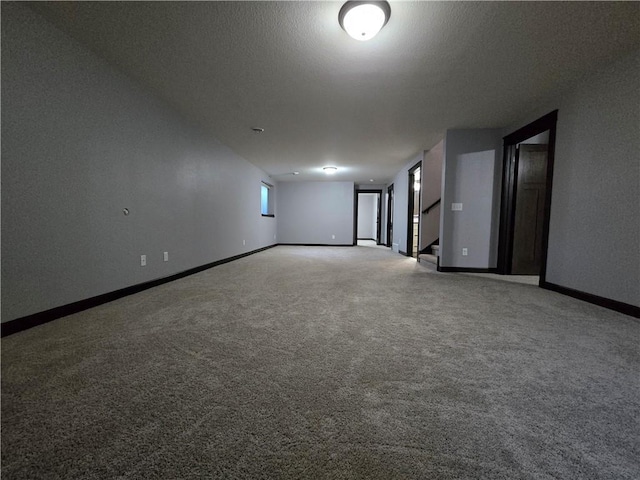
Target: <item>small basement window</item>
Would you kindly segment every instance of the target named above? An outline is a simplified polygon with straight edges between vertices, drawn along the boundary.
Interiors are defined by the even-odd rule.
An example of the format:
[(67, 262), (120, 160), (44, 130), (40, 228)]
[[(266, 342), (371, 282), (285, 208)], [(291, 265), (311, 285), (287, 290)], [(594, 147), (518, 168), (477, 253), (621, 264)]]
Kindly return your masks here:
[(262, 216), (274, 217), (273, 200), (273, 186), (263, 182), (261, 184), (261, 212)]

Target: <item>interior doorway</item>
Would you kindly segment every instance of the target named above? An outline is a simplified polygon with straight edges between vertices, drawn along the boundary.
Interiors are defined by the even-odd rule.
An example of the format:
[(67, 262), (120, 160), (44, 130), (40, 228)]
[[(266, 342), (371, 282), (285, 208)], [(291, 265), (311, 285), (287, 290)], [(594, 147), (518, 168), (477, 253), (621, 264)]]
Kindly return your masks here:
[(541, 266), (542, 227), (544, 220), (544, 206), (548, 143), (528, 143), (532, 140), (528, 140), (518, 145), (516, 151), (516, 181), (515, 210), (511, 275), (539, 275)]
[(358, 190), (356, 193), (356, 240), (356, 244), (360, 241), (373, 241), (377, 245), (381, 245), (381, 208), (382, 190)]
[(408, 206), (407, 251), (406, 255), (417, 258), (419, 253), (420, 217), (420, 207), (421, 167), (421, 162), (419, 162), (409, 170), (408, 187)]
[(498, 273), (510, 275), (539, 275), (539, 285), (544, 282), (545, 277), (550, 213), (557, 112), (555, 111), (503, 138), (504, 140), (503, 179), (499, 246), (498, 251)]
[(392, 248), (393, 240), (393, 233), (394, 199), (394, 185), (392, 184), (388, 187), (387, 196), (387, 221), (386, 244), (387, 247)]

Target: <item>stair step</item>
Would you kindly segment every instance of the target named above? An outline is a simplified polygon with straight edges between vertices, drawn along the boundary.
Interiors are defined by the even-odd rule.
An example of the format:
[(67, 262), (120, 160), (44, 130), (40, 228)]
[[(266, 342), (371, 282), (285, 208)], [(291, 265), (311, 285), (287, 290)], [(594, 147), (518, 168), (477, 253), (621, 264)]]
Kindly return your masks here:
[(429, 254), (420, 254), (418, 257), (419, 261), (423, 261), (438, 265), (437, 264), (437, 258), (435, 255)]

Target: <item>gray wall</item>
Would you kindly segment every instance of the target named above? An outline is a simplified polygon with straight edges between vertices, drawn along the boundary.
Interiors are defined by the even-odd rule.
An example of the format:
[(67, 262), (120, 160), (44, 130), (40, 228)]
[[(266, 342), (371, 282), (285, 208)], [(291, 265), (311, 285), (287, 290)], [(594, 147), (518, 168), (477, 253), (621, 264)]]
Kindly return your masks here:
[[(447, 131), (444, 142), (443, 180), (441, 213), (440, 242), (441, 256), (440, 265), (446, 267), (477, 268), (488, 268), (495, 267), (497, 262), (498, 230), (500, 193), (499, 189), (501, 166), (502, 146), (501, 129), (457, 129)], [(463, 211), (452, 211), (452, 203), (463, 203)], [(468, 248), (468, 256), (462, 256), (462, 248)]]
[[(260, 182), (269, 180), (266, 174), (218, 143), (206, 137), (162, 103), (28, 9), (18, 4), (2, 4), (2, 322), (168, 275), (275, 243), (276, 220), (260, 216)], [(140, 267), (140, 254), (147, 254), (147, 267)], [(169, 251), (169, 262), (163, 262), (163, 251)], [(123, 216), (123, 207), (130, 209), (130, 216)]]
[(307, 244), (353, 244), (354, 224), (354, 182), (280, 182), (278, 186), (276, 201), (276, 217), (278, 221), (278, 243)]
[(357, 232), (357, 237), (367, 239), (376, 239), (377, 202), (378, 194), (359, 194), (358, 197)]
[(640, 52), (636, 52), (589, 76), (586, 80), (564, 96), (559, 105), (546, 281), (634, 305), (640, 306), (640, 90)]
[[(421, 192), (422, 196), (422, 207), (423, 209), (433, 204), (437, 199), (441, 198), (443, 153), (444, 139), (424, 154), (424, 160), (422, 166), (422, 188)], [(441, 204), (434, 206), (427, 214), (421, 214), (421, 229), (420, 248), (421, 250), (434, 241), (439, 238)]]

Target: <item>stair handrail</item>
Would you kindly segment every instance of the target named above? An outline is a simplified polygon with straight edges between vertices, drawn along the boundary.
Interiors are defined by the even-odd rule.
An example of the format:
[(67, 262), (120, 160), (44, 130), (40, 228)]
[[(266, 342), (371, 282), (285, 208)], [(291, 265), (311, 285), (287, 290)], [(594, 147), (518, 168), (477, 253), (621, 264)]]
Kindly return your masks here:
[(441, 202), (441, 198), (439, 198), (429, 206), (423, 210), (422, 209), (422, 214), (428, 214), (430, 210), (440, 203)]

